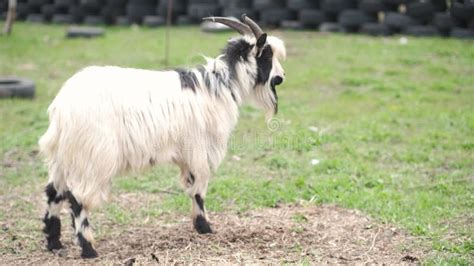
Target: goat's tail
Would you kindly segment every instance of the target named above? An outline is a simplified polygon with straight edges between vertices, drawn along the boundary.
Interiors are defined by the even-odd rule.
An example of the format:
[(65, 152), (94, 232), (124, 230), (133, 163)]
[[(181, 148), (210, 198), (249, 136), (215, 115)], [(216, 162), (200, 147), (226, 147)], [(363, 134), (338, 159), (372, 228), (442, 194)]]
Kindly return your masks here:
[(49, 160), (53, 157), (57, 150), (60, 134), (60, 128), (55, 119), (53, 119), (52, 114), (51, 106), (48, 110), (49, 115), (50, 119), (50, 123), (48, 128), (46, 132), (40, 138), (38, 143), (39, 145), (40, 152), (45, 158)]

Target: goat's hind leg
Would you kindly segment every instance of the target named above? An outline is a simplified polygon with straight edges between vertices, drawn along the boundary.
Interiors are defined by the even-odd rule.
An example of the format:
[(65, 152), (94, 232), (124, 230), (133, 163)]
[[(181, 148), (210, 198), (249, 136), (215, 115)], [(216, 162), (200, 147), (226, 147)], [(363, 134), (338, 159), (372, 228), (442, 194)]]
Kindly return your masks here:
[(196, 175), (190, 171), (186, 169), (181, 169), (183, 181), (187, 194), (191, 197), (192, 201), (192, 214), (193, 224), (195, 229), (198, 233), (203, 234), (212, 233), (212, 230), (209, 224), (206, 213), (204, 205), (204, 201), (207, 189), (208, 181), (208, 176), (204, 174), (200, 174)]
[(49, 251), (61, 249), (63, 246), (60, 240), (61, 231), (61, 227), (60, 214), (65, 196), (63, 191), (59, 191), (54, 187), (53, 181), (46, 186), (45, 192), (47, 197), (47, 202), (48, 206), (43, 221), (45, 225), (43, 231), (45, 233), (47, 242), (47, 247)]
[(88, 221), (88, 212), (81, 203), (77, 201), (76, 197), (69, 191), (66, 194), (69, 201), (71, 210), (71, 214), (73, 218), (73, 227), (75, 230), (76, 239), (82, 250), (81, 255), (82, 258), (94, 258), (98, 257), (98, 253), (96, 251), (93, 246), (94, 241), (93, 234)]

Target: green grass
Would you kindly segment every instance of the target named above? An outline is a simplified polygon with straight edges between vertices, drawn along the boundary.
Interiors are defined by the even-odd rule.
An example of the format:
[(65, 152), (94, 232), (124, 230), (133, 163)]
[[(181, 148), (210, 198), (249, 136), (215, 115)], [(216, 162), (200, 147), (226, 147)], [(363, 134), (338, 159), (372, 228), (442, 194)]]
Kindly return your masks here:
[[(237, 210), (241, 211), (303, 200), (319, 203), (336, 203), (345, 207), (359, 209), (380, 221), (394, 223), (421, 237), (431, 251), (427, 264), (469, 264), (473, 262), (474, 153), (474, 42), (436, 38), (409, 38), (408, 45), (400, 45), (398, 37), (378, 38), (350, 35), (324, 35), (311, 32), (278, 32), (287, 42), (288, 59), (284, 64), (288, 80), (279, 88), (280, 99), (279, 128), (273, 131), (268, 129), (261, 112), (250, 107), (242, 108), (241, 119), (232, 139), (228, 155), (210, 184), (206, 204), (211, 211)], [(164, 68), (164, 31), (139, 28), (108, 28), (106, 37), (92, 40), (65, 40), (63, 27), (30, 25), (18, 23), (11, 37), (0, 37), (0, 74), (12, 74), (33, 78), (37, 85), (37, 96), (35, 100), (1, 99), (0, 107), (0, 195), (8, 195), (12, 190), (24, 196), (46, 183), (47, 170), (35, 155), (37, 140), (47, 127), (46, 109), (63, 82), (76, 71), (90, 64), (105, 64), (156, 69)], [(171, 67), (203, 63), (200, 53), (215, 57), (231, 34), (210, 35), (188, 27), (172, 29)], [(113, 192), (131, 192), (158, 193), (163, 189), (179, 191), (177, 169), (163, 166), (147, 173), (118, 178), (114, 183)], [(166, 211), (189, 211), (189, 201), (184, 194), (171, 194), (149, 209), (139, 209), (134, 215), (157, 216)], [(131, 219), (130, 212), (111, 203), (103, 208), (117, 223), (128, 223)], [(24, 205), (21, 211), (34, 212), (34, 206)], [(319, 164), (311, 165), (313, 159), (321, 160)], [(7, 162), (15, 162), (13, 166), (5, 166)], [(6, 214), (0, 213), (0, 218), (5, 220)]]

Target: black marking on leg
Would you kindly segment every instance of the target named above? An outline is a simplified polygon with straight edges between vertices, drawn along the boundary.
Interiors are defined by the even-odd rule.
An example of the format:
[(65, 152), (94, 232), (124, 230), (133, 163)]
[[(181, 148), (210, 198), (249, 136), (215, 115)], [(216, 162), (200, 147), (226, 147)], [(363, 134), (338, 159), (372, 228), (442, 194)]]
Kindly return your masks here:
[(88, 219), (84, 219), (82, 222), (82, 225), (84, 228), (89, 226), (89, 224)]
[(196, 194), (195, 197), (195, 199), (201, 211), (204, 211), (204, 204), (203, 200), (199, 194)]
[(51, 204), (52, 202), (57, 203), (65, 199), (63, 195), (59, 195), (56, 190), (53, 183), (50, 183), (46, 186), (45, 191), (45, 192), (48, 198), (47, 202), (49, 203), (47, 204)]
[(50, 183), (46, 186), (45, 191), (45, 192), (48, 198), (48, 204), (50, 204), (56, 198), (57, 194), (57, 192), (55, 188), (54, 187), (53, 183)]
[(73, 214), (71, 213), (72, 226), (74, 230), (76, 229), (75, 222), (75, 218)]
[(69, 201), (71, 206), (71, 210), (72, 210), (74, 216), (77, 217), (79, 216), (82, 210), (82, 204), (78, 203), (76, 199), (69, 190), (68, 192), (67, 190), (66, 195)]
[(60, 241), (61, 227), (61, 223), (59, 218), (55, 216), (48, 217), (49, 213), (47, 212), (44, 217), (43, 221), (45, 225), (43, 231), (46, 235), (47, 243), (47, 247), (49, 251), (60, 249), (64, 246), (62, 244)]
[(94, 249), (89, 241), (85, 239), (81, 232), (80, 231), (77, 235), (78, 240), (80, 245), (82, 249), (81, 256), (83, 258), (94, 258), (98, 257), (98, 254)]
[(199, 234), (205, 234), (212, 233), (212, 230), (209, 224), (206, 219), (201, 215), (199, 215), (195, 218), (194, 223), (194, 227)]

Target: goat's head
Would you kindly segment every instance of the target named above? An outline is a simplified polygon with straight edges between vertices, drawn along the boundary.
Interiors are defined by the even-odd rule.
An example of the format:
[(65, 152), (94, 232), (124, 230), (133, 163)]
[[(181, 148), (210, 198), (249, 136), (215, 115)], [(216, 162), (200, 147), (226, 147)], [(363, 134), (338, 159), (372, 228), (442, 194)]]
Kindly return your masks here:
[(224, 54), (230, 66), (239, 78), (249, 82), (241, 82), (242, 86), (251, 88), (242, 88), (249, 91), (246, 96), (257, 105), (261, 107), (270, 115), (276, 114), (278, 110), (278, 96), (276, 90), (276, 86), (282, 84), (285, 78), (285, 72), (280, 62), (286, 58), (286, 50), (283, 41), (274, 36), (269, 36), (251, 19), (244, 14), (242, 22), (230, 18), (222, 17), (213, 17), (203, 18), (207, 21), (212, 21), (224, 24), (239, 32), (243, 37), (231, 39), (225, 49)]

